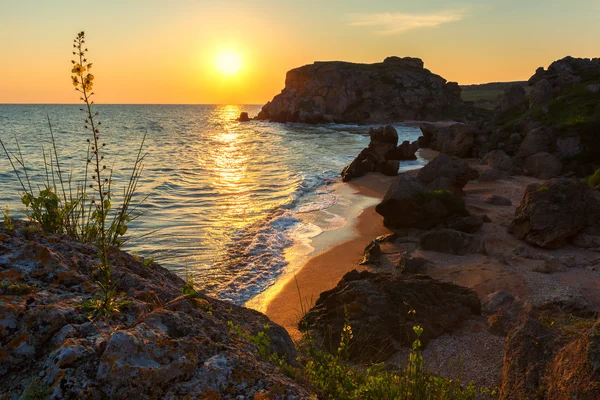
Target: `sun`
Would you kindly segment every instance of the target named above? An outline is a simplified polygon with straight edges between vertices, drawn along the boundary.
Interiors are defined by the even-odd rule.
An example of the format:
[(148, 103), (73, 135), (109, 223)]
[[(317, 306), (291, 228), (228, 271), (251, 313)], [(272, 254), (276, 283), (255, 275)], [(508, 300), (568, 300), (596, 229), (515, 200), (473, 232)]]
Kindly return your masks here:
[(237, 53), (233, 51), (223, 51), (218, 54), (215, 60), (215, 65), (217, 70), (224, 75), (228, 76), (235, 75), (239, 72), (242, 67), (242, 61), (241, 56)]

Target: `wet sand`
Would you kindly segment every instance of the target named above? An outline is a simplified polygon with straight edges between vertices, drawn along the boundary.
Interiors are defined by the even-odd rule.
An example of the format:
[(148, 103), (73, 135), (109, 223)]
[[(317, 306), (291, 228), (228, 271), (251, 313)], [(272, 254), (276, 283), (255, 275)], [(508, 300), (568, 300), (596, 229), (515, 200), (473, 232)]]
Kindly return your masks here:
[[(321, 292), (332, 289), (345, 273), (357, 268), (357, 264), (362, 260), (363, 252), (366, 245), (376, 237), (391, 232), (383, 224), (383, 218), (375, 212), (375, 207), (371, 206), (363, 210), (355, 221), (352, 238), (337, 245), (311, 258), (295, 273), (295, 277), (291, 276), (268, 301), (264, 312), (270, 319), (286, 328), (295, 340), (299, 338), (297, 327), (298, 322), (304, 310), (310, 309), (319, 296)], [(383, 197), (393, 178), (372, 174), (355, 180), (347, 184), (358, 194), (378, 199)]]

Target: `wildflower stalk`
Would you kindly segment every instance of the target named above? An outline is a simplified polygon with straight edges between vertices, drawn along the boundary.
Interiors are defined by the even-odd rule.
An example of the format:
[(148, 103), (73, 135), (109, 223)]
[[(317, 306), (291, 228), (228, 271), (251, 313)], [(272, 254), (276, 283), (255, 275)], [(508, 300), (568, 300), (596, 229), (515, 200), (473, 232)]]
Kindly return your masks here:
[(89, 168), (89, 164), (93, 162), (95, 167), (92, 176), (94, 183), (89, 186), (97, 193), (98, 199), (92, 199), (91, 203), (95, 205), (95, 222), (97, 226), (99, 255), (101, 263), (101, 276), (97, 283), (101, 290), (100, 304), (97, 304), (97, 310), (101, 313), (110, 313), (116, 292), (112, 279), (111, 267), (108, 258), (108, 252), (109, 244), (107, 238), (106, 220), (110, 205), (110, 178), (103, 178), (103, 172), (107, 167), (100, 162), (105, 158), (99, 151), (106, 146), (99, 141), (101, 122), (96, 122), (97, 113), (92, 111), (93, 102), (90, 98), (94, 95), (92, 91), (94, 76), (88, 72), (92, 66), (85, 57), (87, 50), (84, 46), (85, 42), (84, 32), (80, 32), (74, 41), (75, 54), (79, 59), (79, 63), (73, 61), (72, 78), (75, 89), (82, 94), (81, 99), (85, 105), (84, 113), (86, 113), (85, 128), (91, 131), (92, 135), (91, 148), (91, 158), (89, 151), (86, 167), (86, 179)]

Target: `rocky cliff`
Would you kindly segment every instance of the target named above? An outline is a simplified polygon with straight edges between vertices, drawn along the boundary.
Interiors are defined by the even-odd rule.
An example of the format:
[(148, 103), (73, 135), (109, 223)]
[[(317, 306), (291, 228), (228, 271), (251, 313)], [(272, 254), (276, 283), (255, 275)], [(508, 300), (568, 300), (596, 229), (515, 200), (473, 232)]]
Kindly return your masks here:
[(256, 118), (278, 122), (295, 122), (318, 123), (326, 122), (349, 123), (382, 123), (407, 120), (430, 120), (463, 119), (465, 113), (460, 88), (457, 83), (450, 82), (424, 68), (423, 61), (417, 58), (388, 57), (382, 63), (368, 64), (360, 64), (345, 62), (318, 62), (291, 70), (287, 73), (284, 90), (264, 106)]

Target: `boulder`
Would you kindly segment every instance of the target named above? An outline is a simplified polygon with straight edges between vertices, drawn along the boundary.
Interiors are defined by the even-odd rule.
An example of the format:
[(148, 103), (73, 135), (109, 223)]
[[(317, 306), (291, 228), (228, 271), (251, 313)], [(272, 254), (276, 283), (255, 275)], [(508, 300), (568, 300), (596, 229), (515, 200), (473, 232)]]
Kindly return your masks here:
[(462, 190), (470, 180), (479, 178), (479, 173), (468, 165), (465, 161), (445, 154), (440, 154), (418, 171), (417, 178), (424, 183), (429, 190), (447, 190), (459, 195), (464, 195)]
[(546, 248), (555, 249), (564, 246), (571, 239), (588, 227), (600, 227), (599, 217), (600, 201), (586, 184), (576, 179), (556, 178), (541, 184), (530, 184), (525, 191), (524, 196), (515, 212), (515, 216), (509, 227), (509, 232), (530, 244)]
[(547, 153), (551, 151), (551, 145), (554, 141), (555, 133), (550, 129), (545, 127), (541, 127), (532, 130), (526, 135), (521, 144), (518, 151), (518, 156), (523, 157), (527, 157), (539, 153)]
[(416, 160), (417, 158), (416, 153), (419, 148), (418, 141), (410, 142), (405, 140), (402, 144), (397, 147), (391, 158), (398, 160)]
[(455, 216), (468, 216), (469, 212), (465, 208), (464, 201), (459, 197), (447, 191), (433, 191), (427, 190), (421, 181), (402, 173), (390, 187), (381, 203), (376, 207), (376, 211), (384, 217), (384, 225), (391, 228), (406, 228), (429, 229), (444, 223)]
[(560, 175), (562, 171), (562, 164), (559, 158), (552, 154), (548, 153), (538, 153), (526, 158), (524, 166), (526, 174), (533, 176), (539, 179), (549, 179), (554, 178)]
[(512, 205), (512, 201), (507, 197), (498, 195), (489, 195), (484, 198), (484, 203), (493, 205), (504, 206), (510, 206)]
[(473, 235), (451, 229), (438, 229), (427, 232), (420, 238), (420, 245), (421, 249), (425, 250), (457, 255), (475, 254), (486, 254), (485, 244), (481, 238)]
[(423, 134), (424, 142), (428, 144), (428, 147), (439, 152), (458, 157), (463, 158), (471, 157), (473, 148), (475, 141), (476, 127), (470, 124), (455, 124), (447, 126), (439, 126), (431, 124), (422, 124), (420, 128)]
[(462, 120), (465, 116), (465, 105), (460, 96), (460, 87), (425, 69), (421, 60), (414, 58), (387, 57), (383, 62), (372, 64), (358, 64), (346, 62), (317, 62), (287, 71), (285, 82), (285, 88), (269, 102), (263, 106), (257, 118), (280, 122), (293, 122), (316, 123), (334, 121), (338, 123), (386, 123), (407, 120)]
[(367, 148), (363, 150), (351, 164), (344, 168), (341, 174), (343, 182), (347, 182), (354, 178), (362, 176), (369, 172), (379, 172), (389, 176), (393, 176), (397, 175), (400, 164), (399, 160), (395, 158), (396, 154), (396, 147), (398, 140), (397, 132), (391, 124), (377, 128), (369, 128), (370, 142)]
[(247, 112), (241, 112), (240, 116), (236, 119), (237, 121), (242, 122), (247, 122), (251, 120)]
[(487, 317), (489, 326), (488, 331), (493, 334), (501, 336), (506, 336), (510, 330), (514, 328), (518, 323), (520, 317), (528, 308), (526, 304), (518, 298), (515, 298), (510, 292), (502, 291), (498, 291), (488, 295), (482, 302), (482, 314)]
[(382, 253), (380, 245), (376, 240), (373, 240), (364, 250), (363, 260), (361, 261), (360, 265), (373, 264), (377, 264)]
[[(349, 350), (350, 358), (356, 361), (379, 361), (389, 358), (399, 346), (410, 347), (415, 338), (412, 327), (417, 324), (423, 328), (422, 343), (425, 347), (430, 340), (455, 329), (464, 321), (480, 313), (480, 302), (475, 292), (470, 289), (432, 279), (423, 275), (396, 275), (383, 273), (359, 272), (355, 270), (346, 274), (334, 289), (322, 293), (312, 309), (302, 319), (300, 328), (311, 330), (337, 348), (342, 330), (347, 322), (352, 329), (353, 337)], [(409, 310), (415, 310), (414, 316)]]

